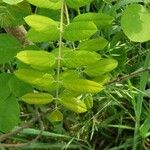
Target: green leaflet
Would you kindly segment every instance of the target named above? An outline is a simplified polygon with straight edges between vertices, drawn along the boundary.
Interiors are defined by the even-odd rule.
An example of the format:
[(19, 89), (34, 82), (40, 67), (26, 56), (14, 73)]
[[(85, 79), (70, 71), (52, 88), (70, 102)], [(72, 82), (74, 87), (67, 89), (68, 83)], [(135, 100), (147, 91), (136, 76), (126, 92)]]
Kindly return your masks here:
[(90, 21), (94, 22), (97, 27), (100, 28), (104, 28), (110, 25), (111, 25), (112, 21), (113, 21), (113, 17), (110, 16), (106, 14), (102, 13), (87, 13), (79, 15), (73, 19), (73, 22), (90, 22)]
[(0, 64), (6, 63), (12, 60), (16, 54), (20, 51), (21, 47), (21, 46), (18, 40), (12, 36), (4, 33), (5, 34), (0, 34)]
[(23, 1), (24, 0), (1, 0), (4, 2), (11, 5), (17, 4)]
[(57, 30), (55, 26), (51, 26), (51, 29), (47, 30), (46, 28), (44, 31), (37, 31), (32, 28), (27, 32), (26, 37), (27, 39), (32, 41), (35, 42), (45, 42), (54, 41), (59, 39), (59, 32), (58, 28)]
[[(29, 4), (25, 1), (24, 1), (20, 3), (19, 3), (16, 5), (11, 5), (4, 3), (0, 3), (0, 26), (3, 27), (12, 27), (21, 25), (25, 23), (23, 18), (28, 15), (31, 14), (31, 8)], [(9, 1), (13, 2), (11, 0)]]
[(56, 1), (52, 0), (26, 0), (33, 5), (37, 6), (38, 7), (42, 8), (55, 9), (53, 10), (57, 9), (55, 10), (60, 9), (61, 5), (61, 1), (59, 0)]
[(82, 51), (75, 51), (66, 53), (63, 58), (63, 63), (66, 67), (71, 68), (75, 68), (85, 66), (93, 63), (96, 62), (101, 59), (101, 56), (95, 52), (84, 51), (80, 50)]
[(125, 10), (122, 16), (121, 21), (121, 26), (123, 30), (123, 31), (128, 38), (132, 41), (137, 42), (144, 42), (150, 40), (150, 15), (149, 10), (148, 10), (143, 6), (139, 4), (133, 4), (129, 6), (125, 9)]
[(14, 72), (14, 73), (16, 77), (25, 82), (28, 83), (41, 90), (49, 91), (49, 87), (53, 84), (51, 83), (54, 83), (54, 79), (51, 74), (46, 73), (30, 69), (20, 69)]
[(92, 76), (97, 76), (102, 75), (111, 71), (117, 67), (118, 63), (115, 59), (109, 58), (105, 58), (107, 59), (102, 59), (97, 62), (86, 67), (84, 71), (87, 75)]
[(36, 14), (48, 17), (56, 21), (60, 21), (60, 10), (55, 10), (44, 8), (37, 8)]
[(60, 77), (62, 80), (69, 79), (79, 79), (80, 77), (80, 76), (79, 72), (78, 72), (74, 70), (70, 70), (63, 72), (60, 76)]
[(73, 41), (77, 41), (87, 39), (89, 38), (98, 30), (96, 26), (93, 22), (86, 22), (82, 21), (84, 22), (73, 22), (71, 23), (65, 28), (64, 33), (64, 37), (66, 40)]
[(52, 102), (53, 100), (53, 96), (47, 93), (28, 93), (26, 94), (21, 97), (22, 101), (23, 101), (28, 104), (32, 104), (39, 105), (48, 104)]
[[(66, 53), (71, 52), (74, 50), (67, 47), (62, 47), (61, 52), (61, 56), (63, 57)], [(56, 57), (57, 57), (59, 52), (59, 48), (56, 48), (52, 50), (52, 52), (55, 56)]]
[(5, 100), (7, 97), (8, 99), (8, 97), (11, 93), (10, 89), (8, 84), (10, 79), (11, 79), (12, 75), (7, 73), (1, 73), (0, 76), (0, 100)]
[(66, 89), (82, 93), (97, 93), (104, 89), (104, 87), (100, 84), (96, 82), (84, 79), (66, 79), (64, 80), (63, 81), (63, 85)]
[(54, 26), (57, 30), (57, 27), (58, 23), (51, 19), (47, 17), (39, 15), (30, 15), (24, 18), (27, 24), (31, 27), (37, 31), (45, 31), (45, 29), (52, 29), (50, 28)]
[(19, 109), (19, 105), (15, 97), (11, 96), (10, 96), (6, 99), (0, 99), (0, 131), (3, 132), (7, 132), (11, 130), (16, 126), (18, 125), (19, 121), (20, 110)]
[(33, 68), (39, 69), (38, 68), (41, 70), (45, 70), (44, 69), (46, 70), (53, 66), (55, 63), (55, 56), (51, 53), (44, 51), (29, 50), (26, 50), (19, 52), (16, 57), (23, 62), (27, 64), (31, 65), (32, 69)]
[(90, 4), (92, 1), (93, 0), (66, 0), (67, 5), (72, 8), (76, 8), (76, 9), (83, 6)]
[(33, 41), (34, 42), (38, 42), (51, 41), (58, 40), (59, 38), (59, 32), (58, 25), (59, 23), (47, 17), (39, 15), (31, 15), (26, 17), (25, 16), (25, 20), (28, 25), (32, 27), (28, 32), (26, 36), (28, 39)]
[(108, 42), (107, 40), (101, 37), (93, 39), (92, 39), (81, 42), (78, 47), (79, 49), (89, 51), (97, 51), (102, 50), (107, 46)]
[(62, 97), (59, 101), (60, 105), (61, 104), (68, 109), (77, 113), (83, 113), (87, 111), (87, 107), (86, 107), (85, 103), (77, 98), (71, 97)]
[(108, 74), (104, 74), (104, 75), (97, 76), (93, 79), (92, 80), (103, 85), (109, 81), (110, 80), (110, 76)]
[(59, 97), (76, 97), (81, 96), (81, 92), (77, 92), (65, 89), (65, 90), (62, 91), (59, 95)]
[(58, 122), (63, 120), (63, 114), (58, 110), (54, 110), (54, 111), (47, 115), (48, 120), (52, 122)]

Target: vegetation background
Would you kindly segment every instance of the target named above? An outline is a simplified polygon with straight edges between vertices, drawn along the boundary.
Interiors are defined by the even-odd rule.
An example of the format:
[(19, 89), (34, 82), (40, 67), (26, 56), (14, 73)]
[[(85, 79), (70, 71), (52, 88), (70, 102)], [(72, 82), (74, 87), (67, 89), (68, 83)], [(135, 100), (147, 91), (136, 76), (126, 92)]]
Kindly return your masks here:
[[(73, 150), (150, 150), (150, 146), (150, 89), (149, 69), (150, 63), (150, 53), (149, 49), (150, 43), (150, 0), (144, 0), (65, 0), (49, 0), (45, 1), (31, 0), (0, 0), (0, 69), (0, 149), (5, 150), (14, 149), (18, 150), (23, 149), (30, 150), (28, 149)], [(105, 87), (104, 90), (92, 93), (95, 89), (89, 91), (91, 96), (88, 105), (90, 109), (81, 108), (77, 110), (78, 104), (74, 103), (68, 106), (69, 101), (61, 107), (61, 111), (54, 115), (47, 117), (47, 113), (55, 109), (55, 105), (44, 105), (40, 106), (25, 104), (22, 100), (24, 94), (33, 91), (32, 82), (32, 78), (27, 78), (32, 74), (26, 72), (23, 82), (13, 75), (18, 68), (28, 68), (22, 57), (16, 54), (23, 50), (33, 50), (42, 49), (50, 53), (57, 48), (61, 51), (63, 46), (69, 47), (77, 49), (79, 44), (82, 43), (82, 37), (85, 32), (89, 34), (88, 39), (103, 38), (102, 42), (97, 45), (97, 41), (93, 47), (99, 50), (95, 51), (104, 58), (112, 58), (118, 61), (118, 66), (113, 66), (111, 60), (108, 65), (110, 69), (106, 71), (110, 77), (102, 76), (97, 81)], [(31, 18), (27, 19), (28, 15), (37, 14), (42, 16), (46, 16), (56, 21), (60, 22), (60, 27), (64, 27), (63, 23), (67, 24), (72, 23), (75, 17), (87, 13), (102, 13), (106, 15), (101, 21), (99, 16), (94, 18), (89, 16), (84, 20), (91, 21), (101, 26), (96, 32), (90, 34), (87, 22), (83, 23), (82, 28), (78, 25), (75, 29), (71, 28), (62, 39), (60, 32), (55, 31), (55, 27), (49, 34), (49, 30), (42, 28), (42, 18), (38, 18), (37, 22)], [(67, 89), (74, 86), (75, 92), (71, 93), (74, 97), (80, 91), (84, 92), (87, 90), (86, 86), (80, 87), (81, 83), (71, 82), (70, 87), (68, 84), (64, 87)], [(40, 68), (37, 59), (43, 56), (33, 55), (35, 61), (27, 63)], [(30, 27), (40, 28), (41, 32), (37, 33), (31, 32), (29, 34)], [(64, 1), (62, 8), (56, 5), (46, 5), (46, 3), (54, 4)], [(84, 79), (88, 79), (95, 80), (87, 75), (83, 74)], [(26, 98), (27, 103), (31, 103), (33, 97)], [(80, 56), (90, 61), (92, 58), (86, 58), (85, 54)], [(100, 71), (107, 67), (105, 62)], [(88, 31), (81, 32), (84, 28)], [(58, 49), (54, 53), (58, 54)], [(82, 68), (76, 70), (80, 72)], [(81, 98), (85, 98), (84, 93)], [(59, 38), (55, 37), (58, 33)], [(34, 77), (38, 76), (37, 72)], [(57, 72), (62, 70), (55, 70)], [(42, 79), (41, 85), (44, 81)]]

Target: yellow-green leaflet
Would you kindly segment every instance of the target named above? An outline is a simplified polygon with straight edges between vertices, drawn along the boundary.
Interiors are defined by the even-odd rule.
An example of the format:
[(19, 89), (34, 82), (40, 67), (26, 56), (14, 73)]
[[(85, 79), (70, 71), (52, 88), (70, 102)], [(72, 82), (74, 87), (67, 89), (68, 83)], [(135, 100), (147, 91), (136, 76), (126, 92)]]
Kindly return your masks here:
[(83, 113), (87, 111), (87, 108), (84, 102), (76, 98), (72, 97), (64, 97), (66, 96), (62, 97), (59, 101), (60, 105), (61, 104), (68, 109), (77, 113)]
[(59, 110), (55, 110), (49, 114), (48, 115), (47, 117), (49, 121), (54, 122), (52, 121), (56, 122), (64, 120), (63, 119), (63, 115)]
[(90, 80), (82, 79), (67, 79), (63, 80), (63, 85), (66, 89), (82, 93), (97, 93), (104, 89), (104, 87), (100, 84), (96, 82)]
[(53, 96), (47, 93), (28, 93), (24, 95), (20, 98), (25, 102), (25, 103), (39, 105), (47, 104), (52, 102), (53, 100)]
[(19, 52), (16, 57), (23, 62), (27, 64), (31, 65), (32, 68), (34, 68), (38, 69), (39, 66), (39, 70), (45, 69), (49, 69), (51, 67), (55, 64), (55, 60), (56, 60), (54, 55), (51, 53), (44, 51), (29, 50), (26, 50)]
[(54, 83), (54, 79), (51, 74), (45, 73), (46, 72), (41, 72), (36, 70), (28, 69), (20, 69), (14, 72), (15, 76), (21, 80), (34, 86), (39, 89), (40, 89), (44, 90), (49, 91), (49, 87), (53, 84), (51, 83)]
[(102, 59), (98, 61), (97, 62), (90, 65), (86, 67), (84, 71), (87, 75), (92, 76), (99, 76), (109, 72), (116, 68), (118, 64), (117, 60), (110, 58), (105, 58), (103, 59)]
[(54, 9), (55, 10), (60, 9), (61, 5), (61, 0), (54, 0), (56, 1), (52, 0), (26, 0), (33, 5), (37, 6), (38, 7), (43, 8)]

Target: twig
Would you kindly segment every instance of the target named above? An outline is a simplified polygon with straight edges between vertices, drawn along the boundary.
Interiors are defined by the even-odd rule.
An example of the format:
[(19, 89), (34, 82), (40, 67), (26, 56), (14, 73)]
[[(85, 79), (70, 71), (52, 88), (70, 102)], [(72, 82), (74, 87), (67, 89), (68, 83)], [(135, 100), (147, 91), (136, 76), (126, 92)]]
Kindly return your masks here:
[(4, 28), (6, 32), (12, 35), (18, 39), (22, 45), (26, 45), (25, 44), (29, 45), (33, 45), (33, 43), (31, 41), (27, 40), (26, 40), (25, 36), (27, 32), (25, 28), (23, 27), (25, 26), (21, 26), (17, 27), (8, 27)]
[(123, 81), (127, 79), (132, 78), (141, 74), (145, 72), (150, 72), (150, 67), (146, 68), (141, 68), (137, 70), (136, 71), (129, 74), (125, 75), (121, 77), (118, 77), (106, 83), (106, 85), (109, 85), (114, 83)]

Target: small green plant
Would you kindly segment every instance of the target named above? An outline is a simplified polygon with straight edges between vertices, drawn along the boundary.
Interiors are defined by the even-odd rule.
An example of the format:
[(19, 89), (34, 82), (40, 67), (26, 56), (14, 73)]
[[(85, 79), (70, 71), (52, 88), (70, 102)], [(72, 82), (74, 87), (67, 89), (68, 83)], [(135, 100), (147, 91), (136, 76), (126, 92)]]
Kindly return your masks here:
[[(44, 8), (56, 10), (60, 10), (60, 20), (57, 21), (49, 17), (37, 14), (28, 15), (24, 19), (26, 23), (30, 26), (30, 28), (26, 35), (27, 39), (33, 42), (45, 42), (52, 41), (59, 45), (50, 52), (41, 49), (31, 48), (22, 48), (17, 41), (8, 35), (4, 34), (0, 36), (2, 40), (9, 41), (8, 50), (9, 50), (11, 42), (15, 49), (8, 58), (1, 58), (2, 63), (6, 63), (14, 58), (11, 57), (15, 56), (17, 60), (16, 69), (13, 74), (8, 74), (14, 77), (10, 79), (9, 85), (11, 88), (10, 92), (12, 92), (14, 99), (16, 95), (21, 100), (29, 104), (42, 105), (51, 103), (54, 107), (48, 117), (50, 121), (59, 121), (63, 119), (61, 111), (63, 105), (67, 109), (68, 109), (77, 113), (82, 113), (87, 111), (93, 104), (92, 95), (97, 93), (104, 89), (104, 84), (109, 80), (108, 73), (117, 67), (117, 61), (111, 57), (103, 58), (99, 53), (107, 46), (108, 42), (105, 38), (101, 37), (97, 34), (101, 29), (111, 25), (113, 17), (103, 13), (90, 13), (80, 14), (70, 20), (67, 5), (71, 8), (77, 9), (80, 7), (91, 3), (91, 1), (81, 1), (75, 2), (69, 1), (43, 1), (39, 0), (39, 1), (28, 0), (28, 2), (40, 8)], [(7, 131), (13, 128), (18, 123), (19, 119), (19, 109), (16, 109), (11, 112), (16, 118), (11, 125), (8, 121), (1, 120), (0, 131)], [(18, 83), (22, 79), (22, 89), (14, 89), (14, 85)], [(27, 90), (18, 95), (15, 90), (24, 90), (26, 86), (30, 86), (30, 90)], [(14, 109), (18, 103), (15, 99), (16, 103), (11, 105)], [(8, 104), (4, 104), (0, 106), (3, 107)], [(2, 117), (5, 120), (9, 117)], [(20, 2), (20, 1), (12, 3), (15, 4)], [(8, 4), (12, 4), (9, 1)], [(10, 125), (7, 127), (7, 123)]]

